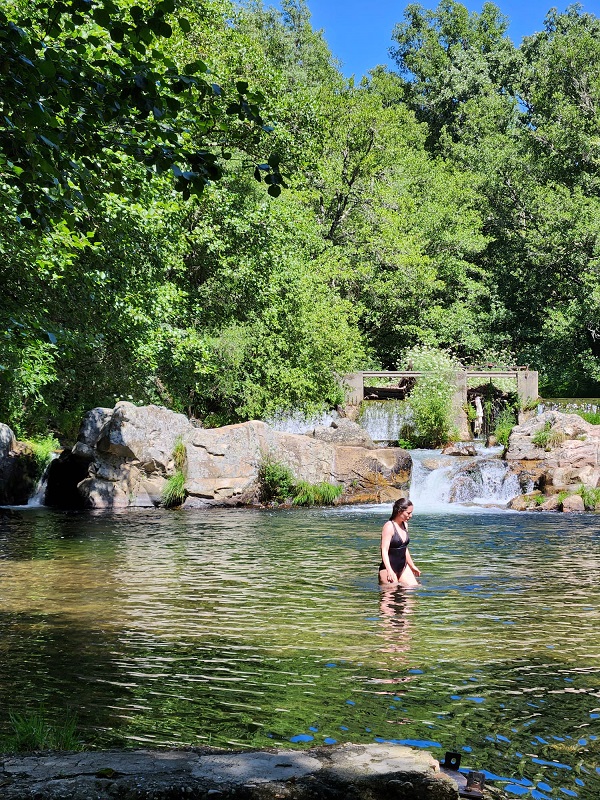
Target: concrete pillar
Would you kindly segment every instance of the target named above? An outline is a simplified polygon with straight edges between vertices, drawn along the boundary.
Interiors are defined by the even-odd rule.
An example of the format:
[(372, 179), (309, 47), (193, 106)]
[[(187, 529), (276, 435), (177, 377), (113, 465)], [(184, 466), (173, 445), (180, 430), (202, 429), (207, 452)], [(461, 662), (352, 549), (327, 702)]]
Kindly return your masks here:
[(467, 400), (467, 373), (463, 371), (457, 373), (456, 378), (456, 388), (452, 399), (453, 417), (453, 424), (457, 429), (459, 433), (461, 441), (468, 441), (472, 440), (472, 433), (464, 407), (466, 406)]
[(520, 400), (524, 403), (526, 403), (537, 399), (539, 395), (538, 380), (538, 371), (520, 370), (517, 373), (517, 393)]
[(350, 405), (358, 405), (364, 400), (364, 381), (362, 372), (358, 372), (344, 375), (342, 382), (343, 387), (346, 393), (346, 402)]

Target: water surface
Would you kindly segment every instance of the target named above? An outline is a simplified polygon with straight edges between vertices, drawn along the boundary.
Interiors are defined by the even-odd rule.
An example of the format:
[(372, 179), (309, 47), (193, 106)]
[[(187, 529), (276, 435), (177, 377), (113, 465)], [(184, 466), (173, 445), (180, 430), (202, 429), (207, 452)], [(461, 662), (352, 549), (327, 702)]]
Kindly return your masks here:
[(430, 749), (438, 758), (447, 750), (461, 751), (465, 768), (485, 769), (512, 796), (597, 799), (600, 794), (600, 613), (600, 519), (592, 515), (577, 516), (491, 512), (425, 515), (417, 508), (411, 527), (411, 554), (423, 572), (421, 589), (382, 592), (376, 584), (379, 532), (390, 508), (365, 507), (323, 510), (174, 512), (144, 511), (98, 516), (28, 509), (0, 522), (0, 730), (6, 731), (8, 713), (43, 704), (57, 719), (68, 708), (77, 710), (82, 738), (91, 746), (125, 745), (308, 746), (325, 742), (396, 741)]

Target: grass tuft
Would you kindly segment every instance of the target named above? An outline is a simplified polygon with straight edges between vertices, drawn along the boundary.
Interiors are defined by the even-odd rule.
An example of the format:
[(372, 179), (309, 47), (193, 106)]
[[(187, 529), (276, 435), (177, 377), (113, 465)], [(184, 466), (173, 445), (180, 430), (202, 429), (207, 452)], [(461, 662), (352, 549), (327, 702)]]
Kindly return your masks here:
[(326, 482), (314, 484), (304, 481), (299, 481), (296, 485), (293, 500), (294, 505), (310, 506), (317, 505), (332, 505), (335, 501), (343, 492), (343, 487)]
[(576, 411), (575, 413), (589, 423), (595, 425), (600, 425), (600, 412), (592, 412)]
[(169, 477), (165, 486), (162, 492), (162, 503), (164, 507), (169, 508), (180, 506), (184, 501), (186, 497), (185, 480), (185, 476), (182, 471), (178, 471)]
[(184, 472), (187, 465), (187, 449), (181, 437), (178, 437), (175, 442), (172, 454), (177, 471)]
[(547, 450), (560, 446), (567, 438), (564, 432), (552, 429), (552, 424), (548, 421), (544, 424), (544, 428), (536, 433), (532, 438), (532, 443)]
[(45, 710), (42, 706), (36, 710), (20, 713), (9, 713), (9, 720), (12, 731), (0, 743), (0, 748), (5, 752), (30, 752), (44, 750), (82, 750), (83, 746), (76, 733), (77, 725), (77, 718), (75, 714), (69, 713), (58, 723), (49, 721)]
[(600, 505), (600, 488), (593, 488), (582, 484), (578, 489), (576, 493), (581, 496), (585, 507), (588, 510), (596, 510)]

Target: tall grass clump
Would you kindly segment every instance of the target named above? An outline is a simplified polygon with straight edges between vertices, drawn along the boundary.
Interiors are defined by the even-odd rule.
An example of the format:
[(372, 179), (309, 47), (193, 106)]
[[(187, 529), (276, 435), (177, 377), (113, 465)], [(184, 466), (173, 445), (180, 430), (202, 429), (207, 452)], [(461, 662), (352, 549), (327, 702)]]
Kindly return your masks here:
[(185, 476), (182, 472), (178, 471), (167, 479), (167, 482), (162, 491), (162, 503), (164, 507), (169, 508), (180, 506), (184, 501), (186, 497), (185, 480)]
[(544, 428), (532, 436), (532, 443), (548, 451), (555, 447), (560, 446), (567, 438), (563, 431), (554, 430), (550, 421), (546, 421)]
[(582, 498), (584, 505), (587, 510), (596, 510), (600, 505), (600, 488), (593, 488), (582, 484), (577, 490), (575, 494), (579, 494)]
[(512, 430), (517, 421), (514, 412), (506, 406), (500, 413), (496, 419), (495, 423), (494, 434), (499, 444), (503, 445), (504, 447), (508, 446), (509, 437)]
[(411, 438), (417, 446), (432, 448), (442, 446), (456, 437), (453, 427), (453, 399), (456, 389), (456, 379), (459, 366), (453, 357), (448, 352), (429, 347), (422, 346), (413, 349), (406, 354), (406, 361), (412, 364), (414, 370), (422, 372), (408, 398), (407, 403), (410, 409), (416, 434)]
[(295, 492), (292, 501), (293, 505), (309, 506), (318, 505), (332, 505), (335, 501), (343, 492), (343, 486), (324, 482), (314, 484), (304, 481), (299, 481), (295, 487)]
[(172, 453), (173, 460), (175, 465), (175, 473), (169, 477), (165, 486), (162, 492), (162, 503), (164, 507), (169, 508), (180, 506), (185, 500), (187, 494), (185, 489), (187, 462), (187, 452), (186, 447), (181, 437), (178, 437), (175, 442)]
[(82, 750), (83, 746), (77, 735), (77, 716), (69, 712), (59, 721), (53, 722), (48, 719), (45, 708), (41, 707), (35, 710), (22, 713), (9, 713), (9, 721), (12, 732), (0, 741), (0, 748), (6, 752), (30, 752), (44, 750)]

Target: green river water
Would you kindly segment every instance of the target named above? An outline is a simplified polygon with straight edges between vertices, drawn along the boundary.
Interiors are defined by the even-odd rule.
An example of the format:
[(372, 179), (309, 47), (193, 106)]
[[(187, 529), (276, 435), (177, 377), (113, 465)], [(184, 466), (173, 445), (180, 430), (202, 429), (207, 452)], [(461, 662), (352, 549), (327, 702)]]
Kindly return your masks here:
[(411, 553), (422, 571), (422, 586), (416, 590), (381, 591), (376, 582), (379, 534), (390, 507), (363, 507), (322, 510), (173, 512), (133, 511), (116, 515), (71, 514), (28, 508), (0, 521), (0, 733), (8, 730), (8, 713), (43, 706), (58, 720), (69, 709), (77, 713), (81, 738), (89, 747), (198, 744), (232, 747), (305, 747), (323, 743), (394, 741), (428, 749), (440, 759), (446, 750), (460, 750), (465, 768), (485, 770), (507, 794), (539, 800), (574, 797), (596, 800), (600, 794), (600, 516), (470, 511), (425, 515), (417, 509), (411, 525)]

